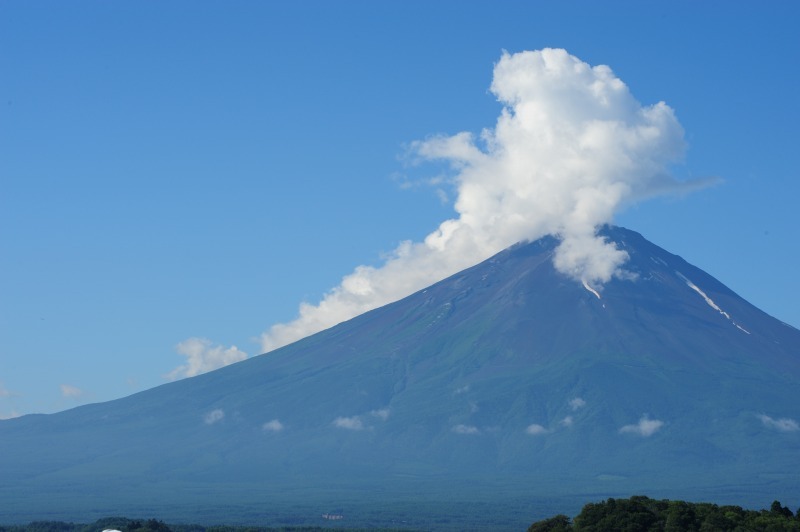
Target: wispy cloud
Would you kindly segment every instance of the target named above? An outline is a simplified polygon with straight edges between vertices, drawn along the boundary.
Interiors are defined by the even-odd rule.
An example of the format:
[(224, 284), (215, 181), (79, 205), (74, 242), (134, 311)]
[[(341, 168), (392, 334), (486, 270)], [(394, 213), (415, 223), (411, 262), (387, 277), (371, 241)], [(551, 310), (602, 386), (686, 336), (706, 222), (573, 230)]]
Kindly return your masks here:
[(493, 129), (484, 129), (478, 138), (466, 132), (411, 143), (412, 157), (419, 161), (443, 160), (452, 170), (446, 180), (455, 188), (455, 217), (444, 221), (421, 242), (403, 241), (380, 267), (359, 266), (317, 304), (302, 303), (295, 321), (274, 325), (261, 336), (262, 351), (272, 350), (403, 297), (482, 260), (517, 242), (555, 233), (562, 238), (553, 262), (562, 273), (598, 287), (615, 276), (623, 276), (627, 253), (596, 234), (597, 226), (612, 221), (617, 211), (640, 200), (664, 194), (684, 192), (707, 185), (709, 181), (680, 182), (670, 175), (670, 166), (682, 159), (685, 147), (683, 131), (671, 108), (662, 102), (643, 107), (608, 66), (590, 66), (564, 50), (548, 49), (503, 55), (495, 66), (491, 90), (503, 107)]
[(4, 398), (11, 397), (12, 397), (13, 393), (9, 390), (0, 382), (0, 397)]
[(350, 430), (359, 431), (364, 429), (363, 422), (359, 416), (354, 416), (350, 417), (339, 417), (335, 419), (332, 423), (334, 427)]
[(223, 409), (218, 408), (210, 411), (204, 415), (204, 423), (208, 425), (212, 425), (219, 422), (224, 419), (225, 413)]
[(195, 376), (245, 359), (249, 356), (235, 346), (228, 348), (221, 345), (214, 345), (209, 339), (193, 337), (176, 344), (175, 351), (186, 358), (186, 363), (176, 368), (164, 377), (170, 380), (176, 380), (182, 378)]
[(11, 409), (5, 413), (0, 415), (0, 420), (11, 419), (19, 416), (19, 414), (14, 407), (12, 398), (16, 396), (17, 394), (7, 389), (4, 384), (0, 382), (0, 398), (10, 400), (7, 402), (11, 403)]
[(468, 435), (475, 435), (480, 433), (480, 431), (477, 427), (470, 425), (458, 424), (452, 428), (452, 432), (457, 434)]
[(84, 394), (83, 390), (71, 385), (67, 384), (61, 384), (60, 389), (62, 397), (71, 399), (75, 399), (80, 398)]
[(268, 422), (267, 422), (262, 425), (262, 429), (266, 432), (280, 432), (284, 430), (284, 426), (278, 419), (274, 419)]
[(782, 418), (776, 419), (764, 414), (760, 414), (758, 417), (766, 427), (783, 432), (792, 432), (800, 430), (800, 424), (792, 418)]
[(576, 411), (582, 408), (586, 405), (586, 401), (579, 397), (576, 397), (569, 401), (569, 405), (572, 410), (572, 411)]
[(619, 433), (628, 433), (637, 435), (643, 437), (649, 437), (662, 428), (664, 422), (659, 420), (651, 419), (646, 414), (642, 416), (637, 424), (626, 425), (619, 429)]
[(387, 408), (382, 408), (384, 409), (379, 409), (371, 411), (370, 414), (374, 417), (381, 419), (382, 421), (386, 421), (389, 417), (391, 411)]
[(562, 419), (559, 423), (560, 425), (565, 427), (569, 427), (573, 425), (574, 421), (572, 416), (566, 416), (566, 417)]

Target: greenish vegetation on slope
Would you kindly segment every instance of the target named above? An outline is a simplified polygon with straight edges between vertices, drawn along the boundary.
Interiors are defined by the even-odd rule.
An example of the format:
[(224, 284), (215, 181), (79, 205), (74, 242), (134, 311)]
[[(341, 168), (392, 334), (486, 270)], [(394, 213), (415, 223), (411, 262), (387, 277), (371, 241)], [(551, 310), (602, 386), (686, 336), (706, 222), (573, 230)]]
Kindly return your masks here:
[(656, 500), (643, 496), (635, 496), (628, 499), (618, 499), (610, 498), (604, 502), (587, 504), (573, 520), (562, 514), (534, 523), (528, 528), (528, 532), (566, 532), (570, 531), (613, 532), (693, 532), (718, 531), (753, 532), (757, 531), (774, 532), (787, 532), (800, 531), (800, 508), (796, 514), (776, 500), (769, 510), (747, 510), (737, 506), (723, 506), (707, 503), (691, 503), (683, 501)]
[[(123, 517), (110, 517), (97, 520), (90, 524), (79, 524), (60, 521), (37, 521), (24, 525), (4, 526), (0, 525), (0, 532), (99, 532), (113, 530), (124, 532), (320, 532), (331, 529), (319, 527), (266, 527), (244, 526), (229, 526), (225, 525), (209, 526), (178, 524), (167, 524), (162, 521), (154, 519), (145, 520), (131, 519)], [(348, 532), (365, 531), (365, 529), (355, 528), (337, 528), (337, 532)], [(391, 529), (380, 529), (386, 532), (391, 532)]]

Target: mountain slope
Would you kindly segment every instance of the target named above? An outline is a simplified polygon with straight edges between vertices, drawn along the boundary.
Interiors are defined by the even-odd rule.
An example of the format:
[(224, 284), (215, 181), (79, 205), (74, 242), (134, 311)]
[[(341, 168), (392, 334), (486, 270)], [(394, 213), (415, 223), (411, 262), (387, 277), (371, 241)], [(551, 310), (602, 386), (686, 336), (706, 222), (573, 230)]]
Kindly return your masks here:
[(58, 414), (29, 416), (0, 422), (0, 522), (41, 516), (43, 508), (66, 517), (155, 508), (180, 516), (200, 507), (229, 512), (262, 503), (276, 509), (308, 504), (374, 505), (376, 501), (494, 501), (517, 497), (565, 497), (587, 494), (645, 492), (686, 498), (713, 497), (755, 506), (777, 497), (800, 502), (796, 472), (800, 463), (800, 405), (800, 332), (755, 308), (712, 277), (628, 230), (608, 227), (603, 233), (630, 254), (626, 278), (613, 280), (599, 291), (555, 272), (551, 259), (558, 240), (550, 237), (509, 248), (494, 257), (415, 294), (269, 354), (111, 402), (84, 406)]

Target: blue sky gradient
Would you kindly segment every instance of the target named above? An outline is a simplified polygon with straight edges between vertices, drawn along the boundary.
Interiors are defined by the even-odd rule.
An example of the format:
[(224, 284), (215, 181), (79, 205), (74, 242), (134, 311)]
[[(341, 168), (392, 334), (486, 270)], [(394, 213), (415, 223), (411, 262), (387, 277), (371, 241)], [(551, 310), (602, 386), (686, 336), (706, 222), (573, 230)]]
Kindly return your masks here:
[(561, 46), (590, 65), (608, 64), (644, 106), (663, 100), (677, 113), (689, 150), (674, 175), (682, 179), (719, 176), (723, 183), (682, 198), (655, 199), (629, 208), (615, 220), (704, 269), (774, 317), (800, 328), (796, 266), (800, 261), (797, 126), (800, 5), (796, 3), (714, 2), (256, 2), (4, 2), (0, 11), (0, 417), (55, 410), (122, 396), (166, 382), (165, 376), (184, 361), (174, 347), (189, 337), (200, 337), (256, 355), (259, 335), (272, 324), (292, 320), (301, 301), (316, 302), (359, 264), (376, 265), (403, 240), (419, 241), (454, 213), (434, 187), (403, 185), (438, 173), (436, 165), (408, 166), (403, 158), (410, 143), (437, 133), (450, 134), (493, 126), (501, 107), (488, 89), (501, 53)]

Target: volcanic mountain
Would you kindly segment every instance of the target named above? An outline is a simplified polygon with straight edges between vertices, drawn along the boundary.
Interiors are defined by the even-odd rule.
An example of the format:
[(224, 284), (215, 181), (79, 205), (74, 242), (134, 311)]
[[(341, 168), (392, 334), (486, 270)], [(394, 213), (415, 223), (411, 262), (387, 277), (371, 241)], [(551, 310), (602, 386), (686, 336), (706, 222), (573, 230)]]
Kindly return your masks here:
[[(49, 415), (30, 415), (0, 422), (0, 523), (47, 518), (74, 519), (134, 512), (198, 521), (306, 523), (328, 509), (362, 517), (360, 524), (422, 523), (419, 512), (443, 513), (454, 504), (488, 513), (501, 510), (510, 529), (529, 524), (538, 514), (573, 511), (591, 498), (639, 493), (764, 507), (773, 499), (800, 504), (800, 331), (760, 311), (709, 275), (625, 228), (607, 227), (600, 232), (629, 254), (625, 275), (596, 288), (557, 273), (551, 261), (558, 242), (553, 236), (517, 245), (413, 295), (275, 351), (221, 369), (116, 400)], [(456, 529), (477, 521), (462, 514), (450, 522)]]

